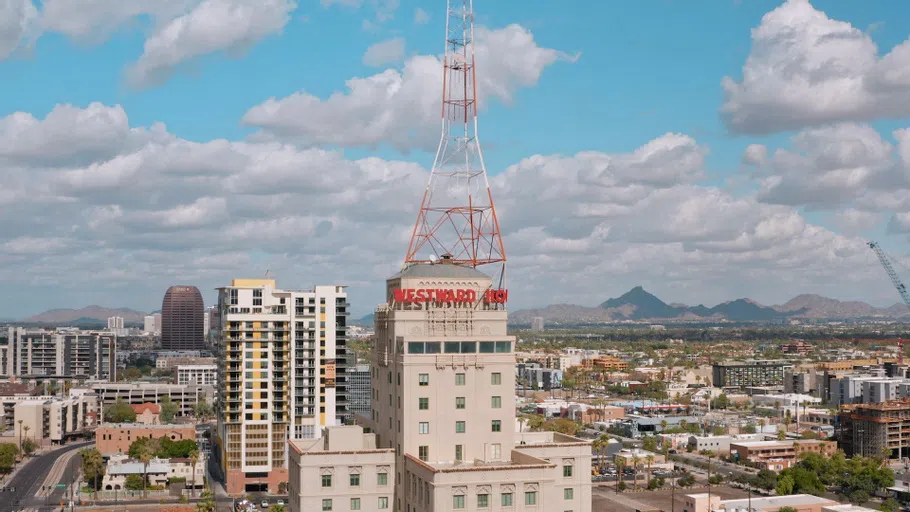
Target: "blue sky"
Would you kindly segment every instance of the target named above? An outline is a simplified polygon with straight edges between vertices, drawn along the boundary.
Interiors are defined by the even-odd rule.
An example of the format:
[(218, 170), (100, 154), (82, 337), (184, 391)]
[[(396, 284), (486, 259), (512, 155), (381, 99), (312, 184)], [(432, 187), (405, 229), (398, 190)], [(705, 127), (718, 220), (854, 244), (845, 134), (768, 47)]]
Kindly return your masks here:
[[(860, 196), (855, 181), (849, 199), (819, 207), (775, 193), (761, 194), (762, 187), (774, 187), (751, 175), (742, 162), (743, 151), (752, 144), (766, 145), (770, 156), (776, 148), (791, 148), (795, 133), (843, 123), (870, 124), (897, 153), (893, 130), (907, 126), (902, 112), (884, 116), (857, 111), (833, 116), (830, 121), (802, 120), (758, 131), (734, 127), (719, 115), (726, 98), (720, 81), (727, 75), (739, 83), (755, 45), (752, 32), (780, 2), (767, 0), (713, 0), (698, 4), (668, 0), (625, 2), (549, 2), (534, 0), (477, 1), (477, 24), (495, 31), (516, 23), (532, 34), (535, 46), (563, 52), (563, 57), (543, 66), (533, 85), (512, 87), (510, 103), (492, 97), (481, 114), (481, 133), (488, 173), (495, 176), (529, 155), (568, 155), (588, 150), (610, 155), (629, 153), (670, 132), (690, 137), (706, 152), (696, 180), (672, 184), (702, 187), (693, 191), (720, 189), (728, 202), (744, 198), (755, 201), (755, 210), (736, 227), (757, 237), (755, 226), (788, 208), (808, 224), (832, 232), (825, 243), (855, 245), (854, 237), (881, 237), (885, 247), (899, 256), (906, 250), (902, 233), (886, 235), (885, 225), (905, 206), (870, 208), (878, 199)], [(242, 142), (260, 130), (240, 123), (249, 110), (271, 98), (281, 100), (301, 90), (322, 100), (345, 90), (345, 80), (401, 68), (401, 60), (378, 67), (366, 66), (361, 59), (368, 46), (399, 36), (405, 40), (405, 59), (418, 55), (437, 55), (442, 48), (444, 1), (410, 1), (366, 0), (362, 2), (298, 2), (287, 23), (239, 50), (236, 45), (184, 60), (164, 82), (138, 87), (127, 79), (129, 69), (143, 54), (143, 45), (180, 12), (166, 17), (151, 9), (120, 19), (111, 35), (89, 42), (52, 17), (49, 0), (37, 4), (30, 34), (0, 65), (0, 118), (22, 111), (40, 120), (62, 103), (85, 109), (95, 101), (107, 107), (121, 106), (133, 128), (164, 123), (170, 136), (203, 144), (219, 138)], [(798, 291), (795, 284), (784, 291), (754, 283), (717, 286), (704, 295), (693, 283), (663, 278), (653, 264), (643, 275), (625, 268), (620, 278), (603, 274), (602, 283), (578, 294), (571, 278), (553, 278), (567, 285), (551, 299), (595, 302), (622, 293), (627, 285), (644, 284), (668, 300), (708, 303), (750, 294), (772, 303)], [(848, 23), (878, 45), (879, 57), (907, 39), (908, 7), (897, 1), (846, 2), (815, 0), (811, 5), (829, 19)], [(97, 301), (151, 310), (159, 292), (143, 291), (141, 276), (105, 292), (68, 282), (57, 300), (35, 297), (21, 304), (6, 304), (14, 317), (50, 307), (76, 307), (86, 294)], [(374, 156), (387, 161), (412, 161), (428, 169), (433, 154), (417, 149), (405, 154), (382, 142), (375, 147), (361, 144), (315, 144), (318, 148), (339, 151), (348, 162)], [(875, 263), (851, 248), (849, 257), (817, 277), (820, 284), (800, 283), (821, 293), (887, 303), (894, 298), (887, 292), (868, 293), (857, 288), (861, 278), (837, 288), (824, 280), (843, 271), (837, 266)], [(313, 269), (290, 250), (277, 250), (255, 255), (246, 247), (210, 249), (225, 258), (276, 266), (299, 279)], [(77, 242), (54, 230), (36, 230), (31, 238), (62, 240), (65, 247), (97, 250), (118, 245), (98, 236)], [(47, 274), (28, 277), (51, 289), (67, 270), (56, 259)], [(699, 253), (691, 244), (707, 243), (715, 234), (703, 234), (674, 242), (686, 257)], [(863, 229), (847, 232), (836, 221), (846, 210), (855, 210)], [(183, 269), (206, 289), (224, 278), (196, 269)], [(133, 265), (141, 250), (157, 250), (152, 241), (120, 248)], [(597, 251), (623, 259), (622, 238)], [(781, 164), (767, 161), (761, 172), (789, 179)], [(376, 301), (376, 285), (363, 285), (364, 310)], [(367, 283), (380, 274), (342, 275), (345, 280)], [(549, 301), (545, 297), (517, 302), (521, 306), (541, 305)], [(285, 141), (307, 152), (315, 145), (297, 140)], [(418, 7), (428, 14), (428, 23), (414, 22)], [(100, 25), (109, 14), (100, 9), (90, 21)], [(614, 219), (604, 222), (616, 231), (627, 222)], [(15, 242), (23, 233), (9, 233), (0, 242)], [(74, 216), (94, 212), (85, 201)], [(863, 276), (881, 277), (879, 268), (865, 269)], [(152, 280), (162, 287), (170, 276), (157, 274)], [(597, 266), (588, 260), (577, 268), (589, 272)], [(242, 0), (207, 0), (211, 3), (243, 4)], [(727, 254), (735, 276), (736, 251)], [(316, 275), (332, 279), (332, 269), (322, 269)], [(393, 18), (380, 21), (381, 5)], [(106, 206), (128, 209), (125, 202)], [(541, 279), (529, 269), (528, 280)], [(243, 265), (223, 272), (243, 272)]]

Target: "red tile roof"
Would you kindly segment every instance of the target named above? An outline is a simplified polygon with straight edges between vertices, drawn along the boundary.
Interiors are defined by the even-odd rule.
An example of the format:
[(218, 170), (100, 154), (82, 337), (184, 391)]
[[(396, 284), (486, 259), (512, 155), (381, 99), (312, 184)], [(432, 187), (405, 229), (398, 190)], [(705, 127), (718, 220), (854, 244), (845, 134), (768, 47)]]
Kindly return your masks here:
[(146, 410), (150, 410), (154, 414), (160, 414), (160, 406), (154, 403), (146, 402), (148, 403), (130, 405), (131, 407), (136, 414), (143, 414)]

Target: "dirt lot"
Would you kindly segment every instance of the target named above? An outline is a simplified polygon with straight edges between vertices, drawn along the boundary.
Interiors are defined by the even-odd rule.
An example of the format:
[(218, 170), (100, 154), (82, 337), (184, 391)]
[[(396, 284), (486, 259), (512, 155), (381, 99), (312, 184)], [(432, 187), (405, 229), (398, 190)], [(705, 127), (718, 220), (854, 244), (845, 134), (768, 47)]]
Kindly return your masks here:
[[(593, 491), (593, 512), (634, 512), (638, 509), (656, 509), (667, 512), (672, 512), (674, 509), (671, 505), (673, 492), (670, 488), (652, 491), (616, 493), (612, 486), (600, 485), (595, 485)], [(745, 491), (721, 485), (711, 487), (712, 495), (720, 496), (723, 500), (744, 498), (748, 496)], [(675, 489), (675, 511), (681, 512), (683, 508), (683, 502), (685, 494), (707, 493), (707, 487), (684, 489)]]

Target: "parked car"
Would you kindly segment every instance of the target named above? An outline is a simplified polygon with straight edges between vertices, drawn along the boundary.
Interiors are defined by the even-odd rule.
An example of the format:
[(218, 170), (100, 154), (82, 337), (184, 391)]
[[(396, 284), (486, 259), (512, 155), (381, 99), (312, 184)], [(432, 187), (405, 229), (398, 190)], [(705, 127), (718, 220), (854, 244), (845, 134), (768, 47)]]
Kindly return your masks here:
[(263, 500), (261, 503), (261, 508), (265, 509), (269, 508), (269, 504), (267, 500)]

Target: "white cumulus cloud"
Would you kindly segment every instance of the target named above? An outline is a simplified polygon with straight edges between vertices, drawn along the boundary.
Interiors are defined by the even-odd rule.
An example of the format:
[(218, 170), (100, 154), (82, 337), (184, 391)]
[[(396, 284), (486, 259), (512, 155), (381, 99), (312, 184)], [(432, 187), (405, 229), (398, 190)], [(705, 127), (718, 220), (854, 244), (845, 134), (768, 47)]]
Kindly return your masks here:
[(397, 63), (403, 59), (405, 52), (405, 40), (401, 36), (376, 43), (370, 46), (363, 55), (362, 62), (366, 65), (374, 67)]

